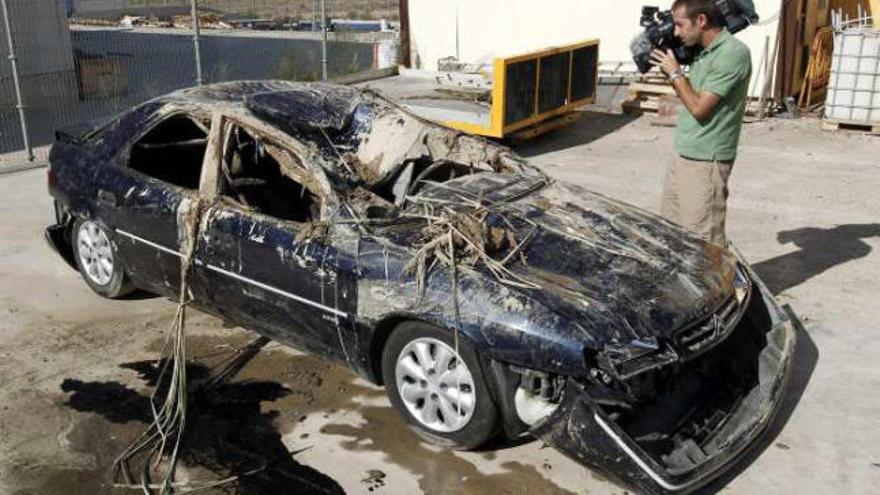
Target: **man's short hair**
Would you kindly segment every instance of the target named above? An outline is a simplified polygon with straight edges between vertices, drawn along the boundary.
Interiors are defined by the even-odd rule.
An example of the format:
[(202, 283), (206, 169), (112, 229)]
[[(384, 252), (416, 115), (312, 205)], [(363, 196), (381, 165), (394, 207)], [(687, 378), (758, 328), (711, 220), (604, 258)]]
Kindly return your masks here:
[(717, 6), (714, 0), (675, 0), (672, 5), (672, 11), (683, 6), (688, 18), (694, 22), (701, 13), (707, 17), (707, 27), (722, 27), (724, 24), (724, 20), (720, 10)]

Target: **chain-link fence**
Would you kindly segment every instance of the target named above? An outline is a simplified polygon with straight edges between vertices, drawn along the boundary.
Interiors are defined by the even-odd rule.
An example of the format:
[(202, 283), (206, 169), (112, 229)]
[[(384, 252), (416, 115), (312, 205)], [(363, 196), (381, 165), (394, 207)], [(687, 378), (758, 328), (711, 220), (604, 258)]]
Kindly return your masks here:
[[(398, 41), (398, 0), (191, 0), (1, 0), (0, 50), (5, 56), (0, 62), (0, 169), (25, 161), (45, 159), (56, 129), (107, 117), (145, 100), (184, 87), (231, 80), (271, 78), (310, 81), (364, 71), (395, 64)], [(327, 28), (325, 49), (322, 24)]]

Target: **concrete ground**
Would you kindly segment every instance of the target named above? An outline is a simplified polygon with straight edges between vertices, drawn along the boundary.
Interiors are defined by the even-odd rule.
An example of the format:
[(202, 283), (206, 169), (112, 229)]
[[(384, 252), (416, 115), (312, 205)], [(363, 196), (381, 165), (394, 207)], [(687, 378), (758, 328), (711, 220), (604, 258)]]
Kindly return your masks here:
[[(729, 234), (801, 325), (794, 380), (781, 415), (765, 440), (730, 476), (710, 489), (730, 493), (880, 493), (880, 409), (877, 329), (880, 313), (875, 282), (880, 276), (879, 138), (856, 134), (820, 132), (816, 120), (772, 120), (745, 126), (740, 156), (731, 179)], [(176, 306), (171, 301), (142, 295), (119, 301), (100, 299), (42, 242), (41, 231), (52, 219), (42, 169), (0, 176), (0, 354), (0, 494), (66, 494), (124, 493), (109, 486), (113, 459), (145, 428), (154, 369), (148, 361), (156, 358)], [(497, 444), (477, 453), (451, 452), (421, 443), (402, 423), (379, 388), (368, 385), (340, 367), (270, 343), (228, 388), (193, 405), (188, 417), (189, 447), (183, 453), (182, 479), (213, 479), (263, 466), (258, 473), (213, 491), (217, 493), (457, 493), (622, 493), (626, 490), (535, 441)], [(652, 127), (645, 118), (588, 113), (574, 125), (520, 147), (520, 151), (555, 176), (656, 211), (664, 163), (670, 154), (672, 129)], [(254, 335), (193, 311), (188, 323), (190, 355), (198, 358), (189, 371), (194, 376)]]

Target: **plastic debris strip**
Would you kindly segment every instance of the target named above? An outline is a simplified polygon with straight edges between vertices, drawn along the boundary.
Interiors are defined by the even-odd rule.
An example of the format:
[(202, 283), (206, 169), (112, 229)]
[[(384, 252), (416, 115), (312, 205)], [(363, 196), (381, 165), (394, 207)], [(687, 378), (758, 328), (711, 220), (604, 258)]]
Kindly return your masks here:
[[(181, 243), (182, 256), (180, 286), (178, 306), (161, 353), (161, 366), (156, 386), (150, 399), (153, 422), (137, 440), (117, 458), (114, 464), (114, 486), (140, 489), (145, 493), (152, 494), (157, 488), (161, 494), (176, 492), (174, 480), (177, 462), (186, 422), (187, 389), (186, 366), (186, 341), (185, 337), (186, 309), (192, 299), (187, 285), (189, 273), (193, 263), (202, 203), (198, 201), (181, 204), (182, 225), (185, 230)], [(142, 454), (146, 455), (140, 479), (136, 482), (129, 464)], [(153, 472), (161, 475), (161, 482), (152, 484)], [(168, 460), (163, 472), (162, 462), (167, 456)], [(121, 474), (125, 482), (117, 481)]]
[[(174, 479), (185, 430), (189, 385), (194, 385), (196, 390), (207, 390), (227, 383), (271, 340), (265, 337), (259, 337), (247, 345), (235, 351), (232, 357), (219, 364), (211, 374), (199, 384), (188, 384), (186, 370), (187, 355), (186, 344), (186, 310), (192, 299), (188, 286), (188, 276), (194, 263), (195, 248), (201, 215), (205, 208), (204, 201), (199, 200), (182, 204), (181, 217), (183, 227), (181, 247), (182, 254), (180, 292), (177, 309), (164, 343), (157, 365), (160, 369), (155, 388), (150, 398), (153, 423), (115, 460), (113, 468), (113, 487), (136, 489), (146, 494), (179, 494), (199, 491), (233, 482), (246, 475), (254, 474), (264, 468), (211, 482), (197, 483), (177, 483)], [(136, 477), (132, 472), (131, 466), (140, 460), (142, 464), (140, 476)]]

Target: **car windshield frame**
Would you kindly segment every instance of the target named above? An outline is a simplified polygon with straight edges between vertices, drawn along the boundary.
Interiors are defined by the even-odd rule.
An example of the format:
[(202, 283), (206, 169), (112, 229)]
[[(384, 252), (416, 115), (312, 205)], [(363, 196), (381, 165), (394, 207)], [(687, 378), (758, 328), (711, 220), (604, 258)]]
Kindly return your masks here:
[[(212, 144), (209, 136), (209, 146), (217, 146), (214, 152), (209, 148), (206, 153), (206, 157), (213, 157), (212, 163), (205, 163), (203, 168), (212, 166), (213, 170), (202, 172), (217, 176), (213, 184), (202, 184), (201, 194), (210, 197), (219, 196), (219, 186), (222, 175), (221, 162), (225, 157), (226, 134), (234, 127), (241, 127), (255, 138), (259, 138), (286, 153), (302, 164), (303, 173), (308, 175), (309, 180), (304, 182), (297, 178), (293, 178), (320, 201), (320, 214), (311, 222), (323, 222), (331, 220), (334, 211), (338, 210), (342, 200), (333, 186), (325, 166), (315, 161), (313, 154), (304, 153), (309, 150), (306, 145), (269, 121), (265, 120), (245, 109), (235, 109), (226, 108), (215, 110), (215, 116), (212, 121), (212, 128), (218, 121), (220, 124), (217, 130), (220, 134), (216, 142)], [(263, 213), (258, 214), (282, 222), (292, 222), (298, 225), (303, 224)], [(206, 188), (213, 188), (213, 192), (209, 192)]]

